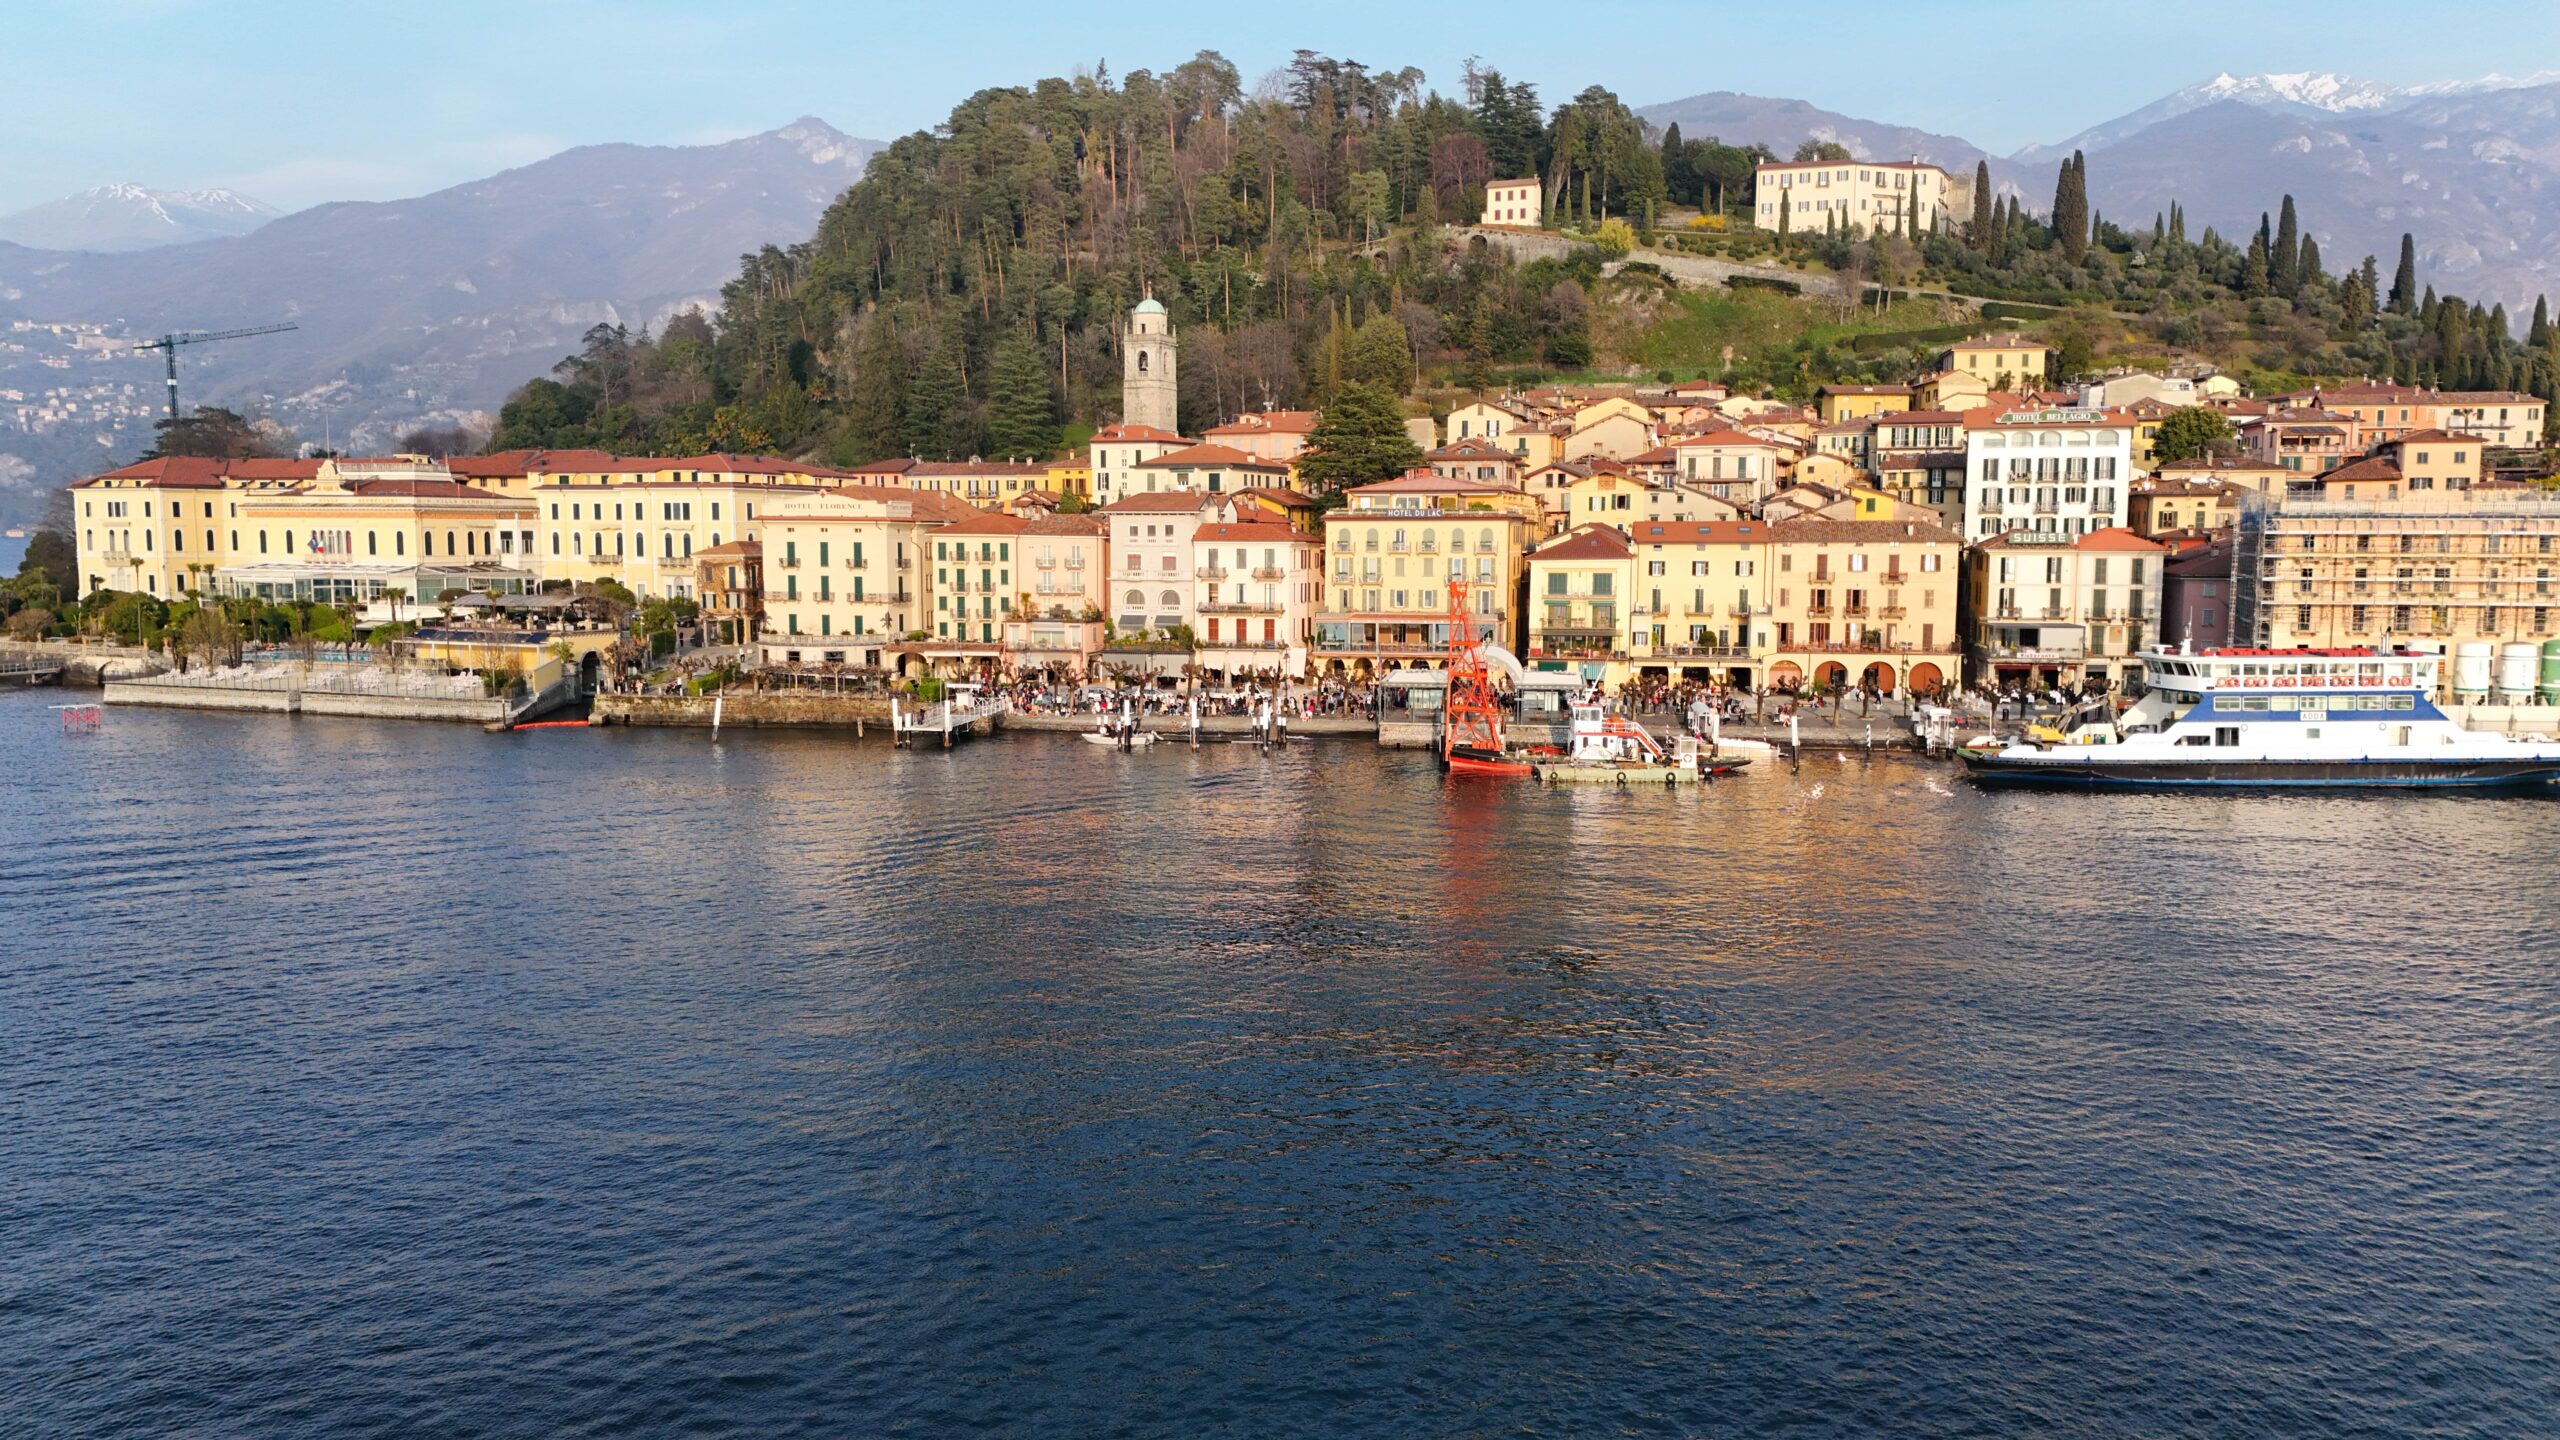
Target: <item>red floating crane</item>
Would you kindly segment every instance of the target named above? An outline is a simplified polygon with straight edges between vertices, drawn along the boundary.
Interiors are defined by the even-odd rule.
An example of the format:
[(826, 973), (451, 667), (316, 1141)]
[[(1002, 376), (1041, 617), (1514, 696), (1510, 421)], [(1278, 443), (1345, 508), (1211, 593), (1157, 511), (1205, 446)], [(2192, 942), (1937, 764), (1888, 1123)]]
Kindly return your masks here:
[(1469, 603), (1471, 585), (1463, 575), (1453, 573), (1447, 580), (1449, 596), (1446, 667), (1447, 687), (1443, 729), (1443, 764), (1450, 773), (1528, 778), (1533, 772), (1529, 762), (1506, 755), (1500, 706), (1475, 633), (1475, 622)]

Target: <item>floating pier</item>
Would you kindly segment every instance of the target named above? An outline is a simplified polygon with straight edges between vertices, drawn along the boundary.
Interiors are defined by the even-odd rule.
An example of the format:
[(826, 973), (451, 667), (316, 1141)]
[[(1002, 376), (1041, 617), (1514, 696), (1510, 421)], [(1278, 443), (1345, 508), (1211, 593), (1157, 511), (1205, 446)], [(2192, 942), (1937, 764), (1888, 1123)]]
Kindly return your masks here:
[(890, 704), (894, 744), (911, 747), (918, 737), (939, 737), (941, 748), (950, 749), (955, 737), (994, 732), (1011, 709), (1010, 700), (986, 697), (975, 685), (953, 685), (944, 700), (912, 710), (893, 697)]

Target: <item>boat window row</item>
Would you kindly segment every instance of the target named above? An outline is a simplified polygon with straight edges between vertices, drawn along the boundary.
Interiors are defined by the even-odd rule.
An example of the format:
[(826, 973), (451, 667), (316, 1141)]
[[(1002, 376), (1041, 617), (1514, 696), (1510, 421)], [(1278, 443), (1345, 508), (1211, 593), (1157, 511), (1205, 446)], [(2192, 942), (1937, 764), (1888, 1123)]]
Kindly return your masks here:
[(2315, 697), (2284, 695), (2223, 695), (2216, 696), (2213, 708), (2217, 714), (2255, 712), (2291, 713), (2307, 709), (2332, 713), (2351, 711), (2412, 712), (2417, 706), (2416, 696), (2409, 694), (2372, 695), (2342, 695)]

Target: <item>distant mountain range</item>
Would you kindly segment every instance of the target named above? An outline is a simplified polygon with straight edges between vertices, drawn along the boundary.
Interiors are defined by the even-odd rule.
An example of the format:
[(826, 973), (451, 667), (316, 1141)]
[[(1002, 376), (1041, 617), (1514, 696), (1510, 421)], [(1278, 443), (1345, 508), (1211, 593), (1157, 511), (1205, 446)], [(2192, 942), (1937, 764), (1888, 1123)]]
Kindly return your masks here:
[[(704, 147), (591, 146), (412, 200), (326, 204), (271, 220), (245, 235), (113, 253), (0, 248), (0, 390), (90, 401), (43, 436), (0, 429), (0, 457), (14, 453), (37, 465), (39, 484), (58, 484), (103, 459), (123, 460), (147, 444), (157, 399), (157, 357), (132, 355), (121, 342), (166, 332), (294, 323), (295, 332), (187, 349), (180, 360), (185, 403), (260, 405), (310, 440), (379, 451), (413, 424), (490, 412), (512, 387), (547, 371), (596, 322), (657, 325), (689, 306), (713, 307), (744, 253), (810, 236), (824, 208), (859, 177), (878, 145), (807, 118), (770, 132)], [(94, 327), (85, 339), (27, 325)], [(0, 422), (17, 408), (0, 395)]]
[(1995, 157), (1959, 137), (1826, 111), (1800, 102), (1717, 92), (1641, 109), (1655, 126), (1678, 122), (1686, 138), (1763, 144), (1784, 155), (1806, 140), (1831, 140), (1870, 158), (1921, 158), (1963, 175), (1987, 160), (1997, 191), (2019, 194), (2034, 211), (2050, 205), (2057, 164), (2076, 149), (2088, 154), (2090, 199), (2098, 213), (2128, 225), (2146, 224), (2174, 199), (2185, 207), (2192, 231), (2211, 226), (2237, 236), (2291, 192), (2328, 265), (2338, 269), (2375, 253), (2388, 271), (2403, 230), (2415, 235), (2424, 277), (2437, 287), (2525, 314), (2538, 294), (2560, 290), (2560, 71), (2399, 88), (2325, 73), (2216, 76), (2059, 142)]
[(37, 249), (115, 253), (246, 234), (284, 213), (271, 205), (229, 190), (161, 191), (114, 183), (0, 217), (0, 241)]

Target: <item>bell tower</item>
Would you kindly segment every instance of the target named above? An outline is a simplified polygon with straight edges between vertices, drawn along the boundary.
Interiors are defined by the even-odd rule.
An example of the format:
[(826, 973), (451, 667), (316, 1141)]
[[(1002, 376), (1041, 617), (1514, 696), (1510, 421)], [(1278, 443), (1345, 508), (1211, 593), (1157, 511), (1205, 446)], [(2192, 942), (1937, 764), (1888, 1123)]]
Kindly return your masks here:
[(1133, 310), (1124, 344), (1123, 423), (1151, 426), (1169, 433), (1177, 433), (1176, 340), (1167, 310), (1148, 293)]

